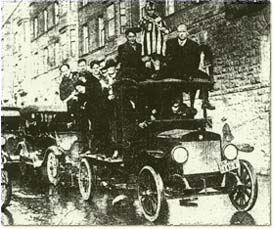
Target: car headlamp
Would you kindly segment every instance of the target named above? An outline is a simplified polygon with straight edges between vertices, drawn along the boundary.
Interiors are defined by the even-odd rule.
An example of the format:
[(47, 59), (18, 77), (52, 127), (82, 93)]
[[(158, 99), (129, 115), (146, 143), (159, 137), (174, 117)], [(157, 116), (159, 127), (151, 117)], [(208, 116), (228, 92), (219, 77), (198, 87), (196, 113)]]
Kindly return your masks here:
[(181, 146), (178, 146), (176, 147), (172, 150), (171, 155), (174, 161), (176, 161), (178, 163), (182, 163), (182, 164), (186, 162), (188, 160), (188, 156), (189, 156), (188, 152), (185, 148)]
[(1, 146), (4, 146), (6, 144), (6, 140), (2, 135), (1, 137)]
[(227, 145), (224, 149), (224, 156), (225, 156), (227, 160), (233, 160), (237, 158), (238, 154), (238, 150), (236, 146), (232, 144)]

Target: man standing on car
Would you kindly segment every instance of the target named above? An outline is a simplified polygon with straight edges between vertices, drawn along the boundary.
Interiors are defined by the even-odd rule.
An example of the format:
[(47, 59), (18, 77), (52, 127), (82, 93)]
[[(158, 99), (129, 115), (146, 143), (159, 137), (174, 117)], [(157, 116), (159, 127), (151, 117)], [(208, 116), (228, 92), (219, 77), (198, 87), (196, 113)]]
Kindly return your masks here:
[(91, 126), (94, 136), (94, 140), (93, 144), (101, 148), (107, 144), (108, 144), (108, 126), (106, 110), (105, 105), (105, 100), (100, 81), (101, 74), (100, 73), (100, 63), (97, 61), (93, 61), (90, 63), (91, 73), (85, 82), (87, 98), (87, 102), (86, 106), (88, 117), (91, 122)]
[(75, 74), (71, 72), (69, 64), (62, 64), (59, 69), (60, 70), (60, 74), (62, 78), (62, 80), (59, 86), (60, 95), (60, 99), (64, 102), (67, 103), (67, 109), (69, 113), (75, 113), (76, 111), (76, 107), (75, 103), (77, 100), (77, 94), (78, 94), (74, 87), (76, 82), (78, 79), (77, 74)]
[(87, 70), (87, 63), (86, 59), (79, 59), (78, 62), (78, 79), (83, 82), (85, 83), (87, 79), (91, 73)]
[(122, 72), (122, 76), (124, 77), (131, 78), (138, 81), (143, 70), (143, 64), (141, 59), (142, 45), (136, 41), (136, 30), (133, 28), (131, 28), (126, 30), (125, 34), (127, 39), (127, 41), (118, 47), (118, 62), (120, 63), (120, 67)]
[[(197, 43), (188, 38), (189, 33), (185, 24), (180, 24), (177, 28), (177, 37), (169, 40), (167, 42), (166, 57), (167, 55), (167, 69), (170, 75), (171, 73), (174, 78), (179, 78), (188, 81), (195, 77), (200, 78), (209, 79), (209, 76), (205, 73), (199, 70), (200, 59), (201, 49)], [(206, 96), (203, 100), (203, 108), (213, 110), (216, 108), (211, 105)], [(196, 90), (190, 90), (191, 106), (194, 109), (195, 94), (196, 96)], [(206, 95), (208, 93), (203, 93)]]

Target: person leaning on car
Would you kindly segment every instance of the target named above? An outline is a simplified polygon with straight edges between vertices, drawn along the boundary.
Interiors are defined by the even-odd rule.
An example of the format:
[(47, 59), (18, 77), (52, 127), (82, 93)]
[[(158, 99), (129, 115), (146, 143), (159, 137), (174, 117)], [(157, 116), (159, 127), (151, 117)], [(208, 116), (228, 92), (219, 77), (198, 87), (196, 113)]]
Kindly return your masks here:
[[(200, 78), (209, 79), (210, 82), (209, 76), (205, 73), (199, 70), (200, 59), (201, 51), (200, 46), (195, 42), (188, 38), (189, 33), (185, 24), (180, 24), (177, 28), (177, 37), (167, 41), (166, 55), (167, 61), (167, 73), (173, 74), (172, 77), (182, 79), (188, 81), (193, 78)], [(212, 110), (216, 108), (211, 105), (208, 100), (207, 96), (203, 97), (203, 108), (210, 109)], [(194, 103), (196, 92), (196, 90), (191, 90), (190, 94), (191, 100), (191, 107), (194, 108)], [(208, 95), (207, 92), (203, 94)]]

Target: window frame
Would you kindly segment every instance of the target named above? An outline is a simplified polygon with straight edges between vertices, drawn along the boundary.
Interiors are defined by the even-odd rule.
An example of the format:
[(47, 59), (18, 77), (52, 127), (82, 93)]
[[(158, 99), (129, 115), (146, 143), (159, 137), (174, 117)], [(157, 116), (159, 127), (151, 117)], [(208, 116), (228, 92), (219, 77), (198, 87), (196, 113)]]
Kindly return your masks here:
[[(82, 53), (83, 55), (89, 53), (89, 31), (88, 24), (84, 24), (82, 27)], [(85, 37), (84, 31), (84, 27), (87, 31), (87, 37)], [(87, 45), (86, 43), (87, 41)]]
[(54, 18), (54, 25), (57, 25), (59, 22), (59, 4), (56, 2), (54, 2), (54, 16), (53, 14)]
[(33, 19), (33, 39), (37, 38), (38, 36), (38, 18), (36, 15)]
[[(167, 16), (171, 15), (175, 13), (175, 0), (165, 0), (165, 16)], [(172, 9), (171, 11), (171, 7), (172, 5)]]
[[(115, 36), (116, 34), (116, 22), (115, 18), (116, 20), (115, 13), (115, 5), (116, 4), (112, 3), (106, 7), (106, 16), (107, 30), (107, 34), (108, 36), (106, 37), (110, 38)], [(114, 17), (109, 18), (108, 8), (111, 8), (109, 7), (113, 7), (113, 14), (112, 16)], [(110, 22), (114, 23), (113, 24), (113, 34), (110, 34), (111, 29), (110, 28)]]
[[(103, 15), (102, 15), (98, 16), (97, 24), (98, 26), (98, 34), (97, 32), (98, 38), (98, 47), (100, 48), (105, 46), (105, 23)], [(102, 24), (102, 28), (101, 26)], [(103, 23), (100, 23), (101, 22)]]
[(48, 8), (44, 9), (43, 13), (44, 23), (43, 27), (44, 25), (44, 32), (48, 31), (49, 27), (48, 22), (48, 13), (47, 9)]
[[(120, 1), (119, 4), (119, 9), (120, 25), (120, 32), (123, 33), (126, 31), (127, 23), (127, 18), (126, 14), (127, 16), (126, 10), (127, 12), (126, 1), (124, 0), (122, 1)], [(125, 17), (125, 24), (122, 24), (122, 17)], [(124, 10), (125, 11), (123, 15), (122, 13), (122, 10)], [(124, 8), (122, 9), (122, 4), (124, 4)]]

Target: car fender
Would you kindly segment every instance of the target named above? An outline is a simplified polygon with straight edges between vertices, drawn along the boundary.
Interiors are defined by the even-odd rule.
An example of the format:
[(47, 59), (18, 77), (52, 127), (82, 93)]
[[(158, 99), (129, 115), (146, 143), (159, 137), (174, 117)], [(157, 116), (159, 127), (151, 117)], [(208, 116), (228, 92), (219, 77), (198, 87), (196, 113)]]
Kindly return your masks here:
[(16, 155), (18, 155), (23, 156), (21, 155), (20, 155), (20, 151), (22, 148), (23, 152), (21, 153), (25, 153), (28, 152), (27, 146), (25, 142), (24, 141), (20, 141), (17, 146), (16, 151)]
[(47, 157), (50, 152), (52, 152), (58, 157), (62, 156), (63, 154), (62, 150), (57, 146), (52, 146), (48, 147), (45, 151), (43, 160), (43, 164), (41, 165), (44, 165), (47, 160)]

